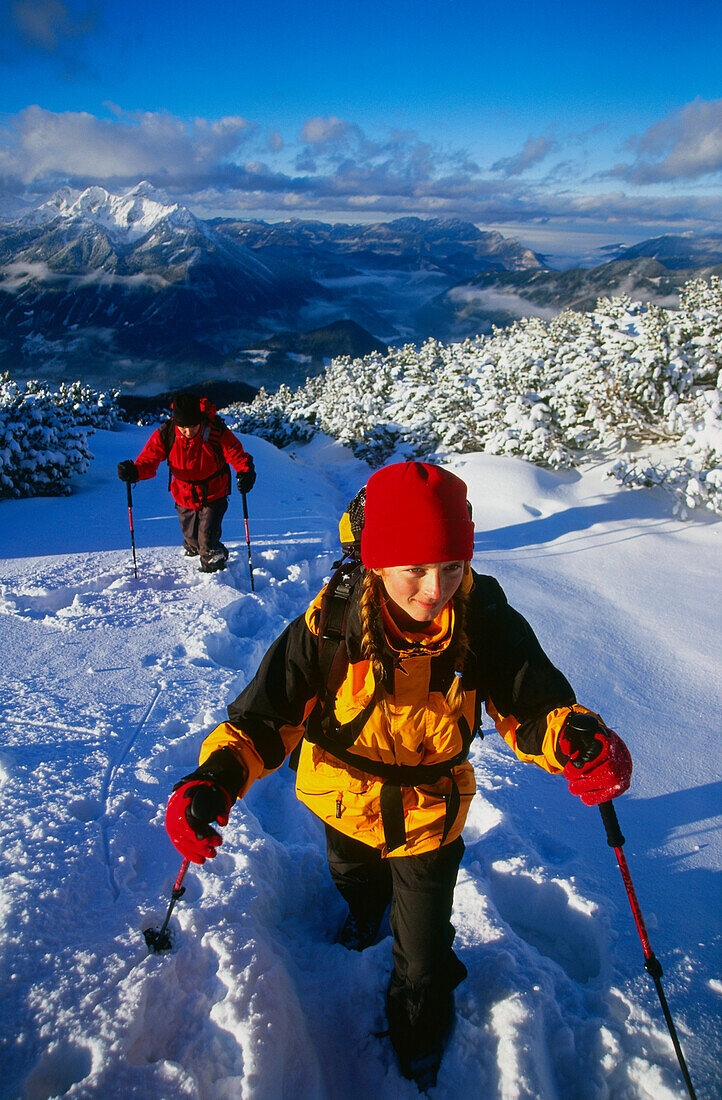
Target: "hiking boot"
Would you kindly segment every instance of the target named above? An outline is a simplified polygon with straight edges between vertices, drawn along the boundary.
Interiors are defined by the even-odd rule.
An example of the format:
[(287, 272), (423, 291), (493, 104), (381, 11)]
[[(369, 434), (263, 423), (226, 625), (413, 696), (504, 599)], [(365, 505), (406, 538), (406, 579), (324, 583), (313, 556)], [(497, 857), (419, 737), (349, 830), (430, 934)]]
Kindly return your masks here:
[(206, 557), (202, 558), (200, 569), (203, 572), (213, 572), (225, 569), (226, 562), (228, 557), (228, 549), (220, 543), (210, 551)]
[(389, 1024), (389, 1037), (394, 1048), (402, 1075), (415, 1082), (421, 1093), (435, 1086), (447, 1042), (454, 1024), (454, 1006), (453, 995), (445, 992), (434, 992), (430, 990), (425, 994), (409, 992), (408, 996), (399, 996), (403, 991), (396, 987), (393, 977), (387, 995), (387, 1016)]
[(348, 950), (362, 951), (376, 942), (381, 921), (364, 921), (358, 920), (349, 912), (339, 934), (338, 942)]
[(191, 546), (184, 544), (184, 550), (185, 556), (191, 557), (195, 557), (199, 556), (199, 549)]
[(436, 1085), (439, 1071), (444, 1052), (444, 1043), (438, 1042), (423, 1052), (406, 1059), (399, 1058), (399, 1064), (402, 1075), (409, 1080), (413, 1080), (422, 1094)]
[(213, 573), (217, 571), (225, 570), (226, 564), (225, 558), (219, 557), (201, 563), (198, 571), (205, 573)]

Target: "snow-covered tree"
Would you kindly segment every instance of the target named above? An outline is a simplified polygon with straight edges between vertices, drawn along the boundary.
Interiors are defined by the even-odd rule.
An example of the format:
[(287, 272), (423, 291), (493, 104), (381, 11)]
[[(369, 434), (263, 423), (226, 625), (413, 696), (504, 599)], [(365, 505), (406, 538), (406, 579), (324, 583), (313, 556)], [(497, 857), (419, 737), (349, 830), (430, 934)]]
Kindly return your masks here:
[(358, 359), (338, 358), (324, 372), (294, 392), (283, 386), (273, 396), (262, 392), (251, 405), (234, 406), (236, 428), (260, 435), (279, 445), (308, 440), (315, 431), (334, 436), (374, 466), (396, 457), (435, 457), (449, 452), (481, 451), (518, 456), (549, 467), (571, 466), (592, 457), (617, 460), (612, 471), (626, 484), (663, 484), (673, 490), (681, 506), (703, 506), (722, 512), (722, 458), (720, 376), (722, 369), (722, 280), (716, 277), (686, 284), (678, 311), (634, 302), (624, 296), (600, 300), (592, 312), (564, 311), (552, 320), (522, 319), (506, 329), (448, 346), (430, 339), (420, 347), (410, 345)]
[(5, 373), (0, 375), (0, 498), (70, 494), (70, 481), (85, 471), (92, 457), (87, 444), (89, 434), (96, 428), (113, 428), (120, 416), (114, 394), (97, 393), (77, 382), (67, 385), (63, 384), (55, 391), (39, 381), (15, 382)]

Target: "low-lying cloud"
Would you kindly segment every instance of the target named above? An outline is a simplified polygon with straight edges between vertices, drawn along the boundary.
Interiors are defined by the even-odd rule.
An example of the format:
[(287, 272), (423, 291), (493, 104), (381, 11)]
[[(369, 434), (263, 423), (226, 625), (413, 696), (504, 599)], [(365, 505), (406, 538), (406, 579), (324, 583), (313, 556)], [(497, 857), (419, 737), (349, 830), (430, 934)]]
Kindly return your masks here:
[(492, 288), (481, 288), (461, 286), (452, 288), (448, 294), (449, 300), (459, 307), (459, 317), (481, 313), (505, 313), (517, 317), (533, 317), (550, 320), (560, 312), (558, 308), (538, 305), (519, 295), (512, 292), (506, 292)]

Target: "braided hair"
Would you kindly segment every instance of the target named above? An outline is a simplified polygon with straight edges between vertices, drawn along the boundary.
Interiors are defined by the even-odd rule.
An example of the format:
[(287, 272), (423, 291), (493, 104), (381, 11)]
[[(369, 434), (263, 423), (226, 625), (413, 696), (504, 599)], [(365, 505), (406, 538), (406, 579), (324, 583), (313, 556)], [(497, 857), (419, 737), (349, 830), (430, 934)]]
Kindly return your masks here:
[[(382, 655), (384, 650), (385, 638), (382, 615), (382, 604), (386, 595), (382, 580), (374, 570), (366, 570), (362, 579), (362, 592), (360, 602), (360, 615), (362, 632), (361, 643), (362, 655), (370, 662), (375, 682), (375, 694), (377, 703), (385, 715), (389, 718), (388, 699), (384, 686), (384, 667)], [(453, 717), (458, 718), (463, 707), (464, 697), (462, 674), (469, 647), (469, 641), (466, 629), (468, 595), (460, 585), (453, 598), (455, 626), (451, 644), (454, 675), (452, 683), (446, 694), (446, 701)]]

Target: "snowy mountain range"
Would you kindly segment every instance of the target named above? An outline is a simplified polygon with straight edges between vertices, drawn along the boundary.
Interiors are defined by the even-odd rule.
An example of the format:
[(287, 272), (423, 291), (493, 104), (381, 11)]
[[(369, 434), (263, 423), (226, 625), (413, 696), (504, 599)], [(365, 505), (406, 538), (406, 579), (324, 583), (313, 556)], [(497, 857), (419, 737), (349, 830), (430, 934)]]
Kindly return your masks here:
[(0, 233), (0, 327), (4, 357), (11, 366), (36, 370), (42, 364), (44, 377), (85, 369), (88, 360), (95, 362), (98, 379), (122, 381), (117, 369), (124, 366), (131, 380), (156, 373), (162, 381), (172, 370), (218, 366), (226, 355), (263, 327), (288, 327), (295, 323), (300, 307), (317, 290), (310, 281), (279, 272), (240, 243), (210, 227), (179, 205), (160, 202), (145, 184), (120, 197), (95, 186), (74, 197), (67, 189), (20, 221), (3, 227)]
[(688, 232), (678, 235), (665, 235), (647, 240), (631, 246), (614, 249), (610, 254), (609, 259), (634, 259), (645, 257), (656, 260), (665, 265), (670, 270), (717, 266), (722, 264), (722, 233), (711, 232), (707, 234)]
[[(5, 361), (18, 373), (42, 373), (45, 377), (87, 374), (87, 362), (96, 363), (94, 382), (101, 384), (144, 381), (160, 389), (177, 379), (177, 373), (214, 372), (226, 378), (237, 351), (283, 332), (299, 333), (346, 320), (387, 340), (415, 335), (408, 321), (421, 302), (485, 268), (519, 270), (540, 267), (541, 260), (518, 243), (457, 220), (407, 218), (385, 225), (363, 227), (294, 221), (279, 225), (218, 219), (207, 223), (144, 182), (119, 196), (97, 186), (79, 193), (67, 187), (19, 220), (0, 227), (0, 330)], [(347, 352), (350, 335), (345, 331), (337, 353)], [(235, 371), (243, 377), (247, 358)]]
[[(570, 305), (587, 310), (600, 295), (623, 292), (669, 300), (686, 277), (669, 271), (667, 261), (685, 259), (695, 266), (722, 260), (722, 237), (659, 238), (655, 252), (651, 241), (591, 271), (554, 272), (545, 267), (545, 259), (515, 241), (458, 219), (405, 218), (369, 226), (292, 221), (275, 224), (227, 219), (202, 220), (144, 181), (121, 195), (96, 186), (80, 192), (65, 188), (18, 220), (0, 225), (0, 348), (6, 368), (19, 377), (41, 377), (55, 381), (79, 378), (98, 387), (119, 386), (130, 392), (158, 392), (203, 379), (274, 386), (303, 374), (296, 350), (300, 335), (322, 330), (325, 354), (365, 354), (369, 338), (389, 343), (414, 342), (430, 334), (446, 340), (477, 334), (527, 313), (549, 314)], [(269, 358), (248, 353), (284, 333), (267, 373)], [(331, 325), (337, 326), (338, 348), (327, 337)]]

